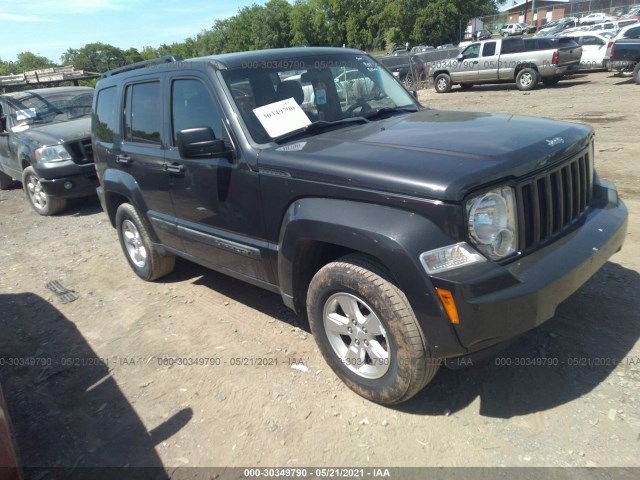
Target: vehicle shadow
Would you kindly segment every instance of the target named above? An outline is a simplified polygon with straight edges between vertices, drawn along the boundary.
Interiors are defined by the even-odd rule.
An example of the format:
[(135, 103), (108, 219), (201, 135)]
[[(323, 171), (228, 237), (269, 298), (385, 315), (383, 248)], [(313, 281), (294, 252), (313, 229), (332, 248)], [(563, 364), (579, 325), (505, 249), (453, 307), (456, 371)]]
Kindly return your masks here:
[(98, 357), (72, 322), (63, 315), (46, 300), (32, 293), (14, 294), (0, 294), (0, 360), (0, 376), (13, 425), (24, 479), (75, 478), (169, 478), (154, 447), (182, 429), (191, 419), (194, 414), (189, 407), (181, 410), (149, 432), (109, 372), (108, 363)]
[(640, 291), (640, 274), (610, 261), (579, 290), (559, 306), (553, 319), (521, 337), (513, 346), (484, 362), (462, 370), (441, 369), (434, 381), (410, 401), (398, 406), (398, 410), (419, 415), (444, 415), (458, 411), (480, 398), (480, 414), (487, 417), (506, 418), (547, 410), (577, 399), (589, 392), (606, 380), (618, 364), (626, 371), (631, 366), (640, 364), (640, 358), (629, 354), (640, 336), (640, 296), (630, 293)]
[(283, 304), (282, 299), (279, 295), (207, 268), (177, 257), (175, 271), (158, 282), (169, 283), (192, 280), (195, 285), (202, 285), (221, 294), (236, 302), (243, 304), (277, 320), (301, 328), (310, 334), (310, 329), (305, 315), (297, 315)]
[[(510, 83), (474, 85), (469, 89), (464, 89), (459, 86), (453, 87), (450, 93), (484, 92), (510, 91), (517, 92), (519, 91), (513, 82)], [(583, 80), (577, 79), (573, 75), (570, 79), (564, 79), (554, 85), (546, 86), (540, 83), (533, 90), (521, 92), (524, 93), (528, 93), (549, 88), (558, 89), (567, 88), (578, 85), (579, 85), (591, 82), (587, 79)]]
[(67, 206), (64, 211), (57, 216), (66, 217), (78, 217), (94, 215), (103, 212), (101, 205), (97, 196), (92, 196), (90, 197), (86, 197), (69, 200)]

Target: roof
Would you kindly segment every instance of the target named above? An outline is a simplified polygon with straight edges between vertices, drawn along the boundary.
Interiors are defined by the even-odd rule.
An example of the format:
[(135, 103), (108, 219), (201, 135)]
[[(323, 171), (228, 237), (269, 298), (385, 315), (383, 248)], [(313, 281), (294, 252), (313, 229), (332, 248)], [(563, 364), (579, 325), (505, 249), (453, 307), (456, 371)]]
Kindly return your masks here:
[[(230, 53), (195, 58), (184, 60), (187, 62), (207, 60), (219, 63), (222, 68), (237, 68), (250, 63), (259, 66), (261, 62), (272, 61), (285, 61), (294, 58), (304, 57), (323, 56), (329, 54), (363, 54), (364, 52), (356, 49), (332, 47), (293, 47), (286, 48), (259, 50), (242, 52)], [(309, 65), (299, 67), (302, 68), (309, 68)], [(296, 64), (292, 64), (292, 69), (296, 68)]]
[[(510, 4), (508, 3), (503, 6), (500, 10), (502, 12), (506, 12), (512, 10), (521, 9), (526, 5), (530, 9), (532, 5), (532, 0), (527, 0), (529, 1), (514, 2)], [(538, 6), (543, 3), (546, 4), (566, 4), (571, 2), (571, 0), (536, 0), (536, 5)]]

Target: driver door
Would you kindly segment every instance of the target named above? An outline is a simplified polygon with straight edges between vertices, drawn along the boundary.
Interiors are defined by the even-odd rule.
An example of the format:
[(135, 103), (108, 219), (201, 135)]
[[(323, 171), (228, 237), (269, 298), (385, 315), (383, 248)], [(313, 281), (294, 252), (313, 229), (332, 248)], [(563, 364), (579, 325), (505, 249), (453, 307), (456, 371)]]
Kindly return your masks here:
[(478, 81), (479, 67), (480, 43), (469, 45), (462, 53), (462, 60), (457, 60), (457, 68), (452, 72), (451, 77), (455, 83), (473, 83)]

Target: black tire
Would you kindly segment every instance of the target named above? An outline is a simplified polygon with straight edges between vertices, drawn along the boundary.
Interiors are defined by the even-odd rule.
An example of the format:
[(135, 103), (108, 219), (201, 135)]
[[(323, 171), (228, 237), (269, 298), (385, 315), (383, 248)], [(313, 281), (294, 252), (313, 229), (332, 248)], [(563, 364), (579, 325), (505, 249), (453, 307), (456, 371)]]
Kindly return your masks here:
[(405, 87), (407, 89), (411, 89), (415, 83), (413, 75), (409, 73), (402, 78), (401, 82)]
[(516, 85), (519, 90), (523, 91), (527, 91), (532, 90), (535, 86), (538, 80), (538, 74), (535, 69), (528, 68), (524, 68), (519, 71), (516, 77)]
[(546, 86), (553, 86), (557, 84), (561, 79), (561, 77), (543, 77), (542, 79), (542, 83)]
[(14, 180), (8, 175), (1, 171), (0, 172), (0, 190), (4, 190), (8, 189), (15, 184)]
[(636, 84), (640, 84), (640, 62), (638, 62), (635, 67), (633, 71), (633, 77)]
[(446, 93), (450, 92), (451, 88), (451, 79), (449, 75), (445, 73), (440, 73), (442, 74), (437, 75), (434, 82), (436, 93)]
[(463, 90), (467, 90), (472, 88), (473, 86), (473, 84), (467, 83), (463, 84), (460, 84), (460, 88)]
[[(390, 405), (406, 401), (422, 389), (436, 374), (439, 364), (432, 357), (416, 318), (405, 295), (378, 264), (361, 255), (348, 255), (325, 266), (316, 273), (309, 286), (307, 298), (307, 311), (311, 330), (322, 354), (328, 364), (340, 379), (351, 389), (366, 399), (381, 404)], [(350, 360), (350, 352), (358, 361)], [(327, 325), (331, 318), (338, 319)], [(353, 321), (358, 315), (361, 321)]]
[(138, 213), (131, 204), (123, 203), (118, 208), (116, 214), (116, 226), (121, 246), (126, 258), (134, 272), (141, 278), (147, 281), (152, 281), (160, 278), (168, 274), (175, 268), (175, 256), (171, 254), (161, 254), (156, 248), (151, 240), (148, 232)]
[(40, 179), (33, 167), (29, 166), (23, 170), (22, 179), (22, 185), (28, 200), (33, 209), (39, 214), (45, 216), (49, 216), (54, 215), (62, 211), (66, 206), (67, 202), (65, 198), (52, 197), (44, 192), (40, 183)]

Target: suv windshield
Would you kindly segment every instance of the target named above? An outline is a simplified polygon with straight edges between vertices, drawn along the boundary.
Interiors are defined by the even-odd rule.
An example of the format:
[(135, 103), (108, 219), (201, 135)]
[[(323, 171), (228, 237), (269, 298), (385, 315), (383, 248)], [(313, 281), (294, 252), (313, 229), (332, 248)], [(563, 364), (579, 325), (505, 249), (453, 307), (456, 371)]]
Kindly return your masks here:
[[(345, 127), (355, 123), (344, 119), (360, 119), (364, 122), (381, 117), (375, 112), (383, 112), (387, 115), (412, 109), (417, 110), (418, 104), (402, 85), (384, 68), (367, 55), (351, 53), (338, 53), (331, 55), (292, 58), (245, 64), (241, 67), (222, 71), (222, 75), (230, 94), (252, 138), (259, 143), (267, 143), (314, 123), (335, 124), (335, 128)], [(319, 132), (324, 129), (308, 128), (307, 132)], [(280, 116), (283, 106), (288, 117)]]
[(11, 114), (14, 126), (28, 126), (36, 124), (49, 124), (63, 122), (90, 115), (93, 95), (92, 91), (85, 89), (79, 91), (67, 91), (47, 93), (32, 91), (23, 92), (10, 98), (9, 103), (12, 109)]

